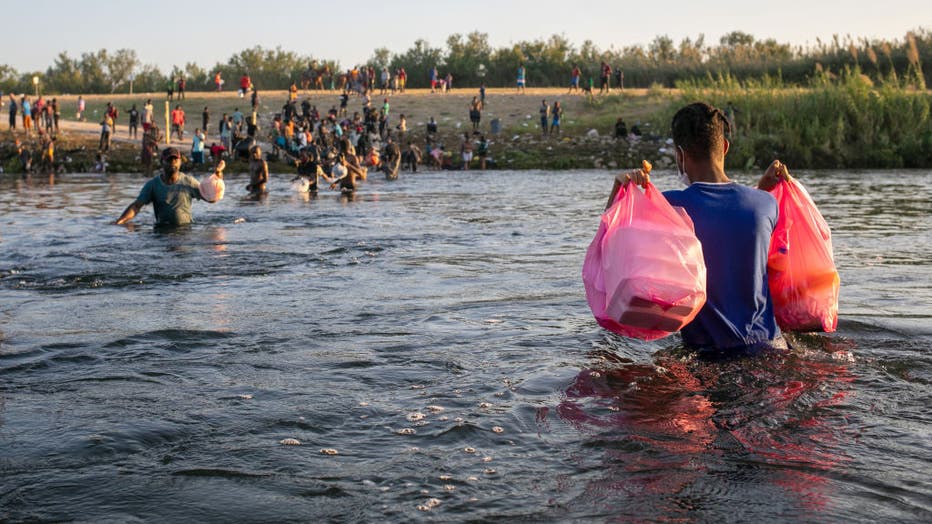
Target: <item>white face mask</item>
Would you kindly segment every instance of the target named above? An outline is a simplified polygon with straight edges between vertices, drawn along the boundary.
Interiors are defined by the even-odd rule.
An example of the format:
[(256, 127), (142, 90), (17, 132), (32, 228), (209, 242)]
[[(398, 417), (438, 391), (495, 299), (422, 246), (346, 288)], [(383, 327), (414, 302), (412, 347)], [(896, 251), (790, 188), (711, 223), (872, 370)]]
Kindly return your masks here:
[(683, 165), (681, 168), (681, 164), (675, 160), (678, 172), (678, 178), (681, 184), (687, 187), (691, 185), (691, 181), (688, 176), (685, 169), (685, 152), (681, 146), (677, 146), (682, 156), (681, 157), (683, 160)]

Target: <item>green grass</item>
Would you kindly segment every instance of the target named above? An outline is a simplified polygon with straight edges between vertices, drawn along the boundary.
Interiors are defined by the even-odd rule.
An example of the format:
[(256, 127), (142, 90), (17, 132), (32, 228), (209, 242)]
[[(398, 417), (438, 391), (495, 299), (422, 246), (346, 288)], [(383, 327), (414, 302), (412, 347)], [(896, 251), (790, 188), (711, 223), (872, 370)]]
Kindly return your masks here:
[(891, 168), (932, 166), (932, 119), (930, 115), (932, 96), (929, 92), (901, 87), (889, 83), (876, 87), (856, 69), (849, 69), (836, 79), (826, 78), (815, 87), (806, 89), (787, 88), (774, 78), (741, 84), (727, 79), (679, 84), (681, 95), (677, 103), (682, 104), (701, 99), (719, 107), (732, 103), (737, 110), (735, 121), (736, 127), (729, 156), (729, 165), (742, 167), (767, 165), (773, 158), (779, 158), (790, 164), (812, 168), (845, 168), (858, 167)]

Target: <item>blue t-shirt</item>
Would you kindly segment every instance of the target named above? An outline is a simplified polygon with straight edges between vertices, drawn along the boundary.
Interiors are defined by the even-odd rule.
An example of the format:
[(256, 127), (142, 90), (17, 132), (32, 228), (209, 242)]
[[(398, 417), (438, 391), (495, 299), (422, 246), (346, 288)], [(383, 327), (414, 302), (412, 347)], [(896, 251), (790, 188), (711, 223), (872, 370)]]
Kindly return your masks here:
[(155, 176), (145, 184), (136, 200), (143, 205), (152, 203), (157, 225), (183, 225), (192, 222), (191, 207), (192, 199), (202, 199), (199, 189), (198, 181), (194, 177), (181, 173), (176, 184), (166, 185), (159, 176)]
[(770, 240), (777, 220), (778, 210), (775, 198), (767, 192), (742, 186), (733, 182), (722, 184), (696, 182), (683, 190), (665, 191), (664, 195), (671, 205), (683, 207), (694, 222), (696, 234), (702, 245), (707, 272), (707, 301), (694, 320), (681, 330), (684, 342), (691, 347), (721, 349), (742, 348), (775, 339), (780, 333), (775, 320), (767, 278), (767, 262)]

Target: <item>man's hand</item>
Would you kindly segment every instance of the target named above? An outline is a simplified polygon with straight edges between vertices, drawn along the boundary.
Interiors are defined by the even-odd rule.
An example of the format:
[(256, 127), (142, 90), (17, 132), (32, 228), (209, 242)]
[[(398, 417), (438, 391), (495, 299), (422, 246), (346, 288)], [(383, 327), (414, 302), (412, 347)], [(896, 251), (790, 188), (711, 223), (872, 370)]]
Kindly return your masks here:
[(778, 160), (774, 160), (768, 167), (758, 183), (758, 189), (766, 191), (770, 191), (782, 180), (790, 180), (792, 179), (788, 171), (787, 167)]
[(122, 225), (133, 219), (140, 210), (142, 206), (138, 201), (135, 201), (129, 205), (115, 222), (116, 225)]
[(623, 185), (630, 181), (645, 188), (650, 181), (649, 175), (652, 169), (652, 165), (646, 160), (642, 160), (642, 165), (641, 169), (633, 170), (618, 174), (615, 179), (619, 184)]
[(642, 160), (642, 168), (621, 173), (616, 175), (614, 185), (605, 208), (608, 209), (613, 204), (619, 189), (629, 182), (632, 182), (645, 188), (650, 181), (649, 173), (652, 169), (652, 165), (647, 160)]

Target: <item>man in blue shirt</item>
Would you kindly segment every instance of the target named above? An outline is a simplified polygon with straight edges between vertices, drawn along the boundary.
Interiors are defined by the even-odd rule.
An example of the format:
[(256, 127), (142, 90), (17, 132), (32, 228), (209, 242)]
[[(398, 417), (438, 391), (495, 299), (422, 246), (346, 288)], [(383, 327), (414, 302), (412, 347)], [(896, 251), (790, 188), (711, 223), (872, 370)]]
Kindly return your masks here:
[[(671, 205), (684, 208), (694, 223), (696, 234), (702, 245), (707, 272), (707, 301), (694, 320), (680, 330), (686, 346), (705, 351), (744, 351), (785, 346), (775, 320), (767, 279), (767, 260), (770, 241), (778, 216), (776, 199), (765, 190), (772, 188), (780, 178), (789, 176), (785, 167), (778, 160), (771, 164), (755, 189), (742, 186), (729, 179), (724, 170), (724, 159), (730, 145), (725, 136), (728, 126), (727, 117), (718, 109), (704, 103), (694, 103), (679, 110), (673, 118), (672, 131), (675, 148), (675, 160), (681, 180), (688, 188), (663, 192)], [(650, 175), (641, 170), (621, 174), (616, 177), (616, 186), (630, 180), (639, 184), (647, 184)]]

